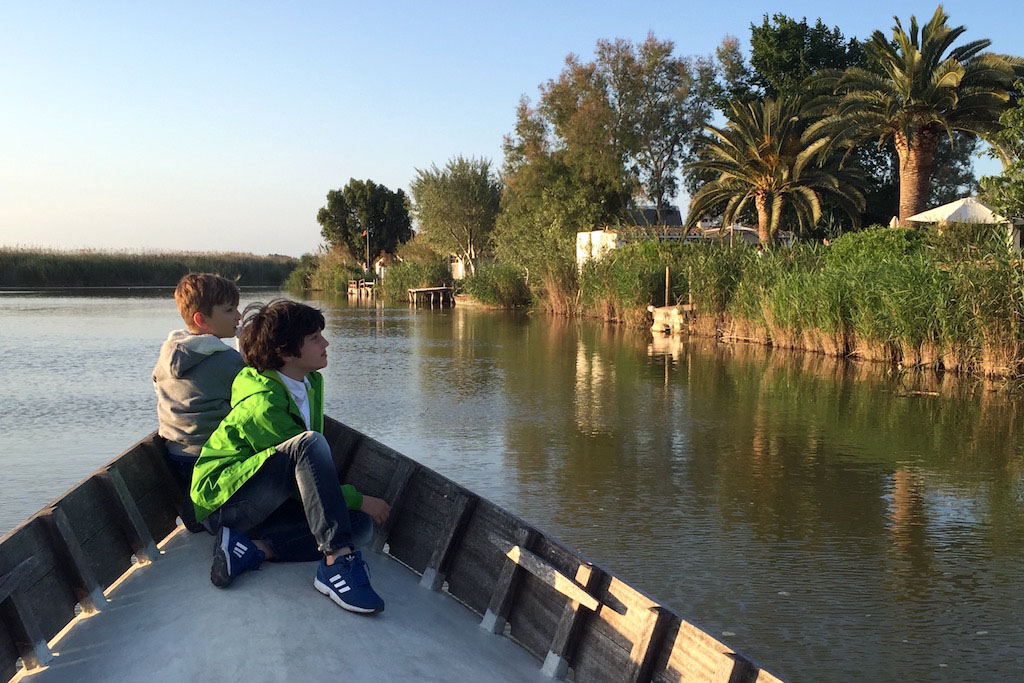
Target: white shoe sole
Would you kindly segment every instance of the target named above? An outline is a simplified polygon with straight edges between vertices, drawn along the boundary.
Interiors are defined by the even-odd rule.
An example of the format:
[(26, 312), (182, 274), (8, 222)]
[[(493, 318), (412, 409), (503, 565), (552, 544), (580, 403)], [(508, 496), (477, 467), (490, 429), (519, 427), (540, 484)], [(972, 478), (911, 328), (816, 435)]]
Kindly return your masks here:
[(332, 588), (323, 583), (317, 578), (314, 581), (314, 587), (323, 594), (329, 597), (338, 605), (345, 610), (357, 613), (366, 614), (372, 614), (382, 610), (362, 608), (345, 602), (341, 598)]

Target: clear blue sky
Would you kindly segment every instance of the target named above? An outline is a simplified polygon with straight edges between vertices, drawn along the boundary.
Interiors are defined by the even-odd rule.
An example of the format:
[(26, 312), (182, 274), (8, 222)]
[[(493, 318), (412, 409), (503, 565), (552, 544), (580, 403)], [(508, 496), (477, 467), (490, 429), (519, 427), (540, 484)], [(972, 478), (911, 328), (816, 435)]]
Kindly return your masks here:
[[(559, 73), (568, 52), (590, 59), (597, 39), (622, 37), (639, 42), (650, 32), (674, 41), (679, 55), (710, 54), (727, 33), (747, 42), (750, 24), (775, 11), (839, 26), (845, 36), (863, 38), (876, 28), (889, 32), (893, 16), (930, 18), (935, 4), (902, 2), (709, 2), (513, 2), (491, 3), (422, 2), (68, 2), (0, 1), (0, 245), (47, 246), (64, 248), (236, 250), (298, 254), (315, 249), (320, 241), (315, 215), (329, 189), (342, 187), (352, 176), (406, 189), (416, 170), (461, 155), (487, 157), (500, 167), (502, 137), (513, 129), (515, 107), (522, 94), (535, 98), (538, 85)], [(966, 40), (989, 37), (996, 51), (1023, 55), (1024, 4), (1008, 0), (946, 1), (952, 24), (967, 26)]]

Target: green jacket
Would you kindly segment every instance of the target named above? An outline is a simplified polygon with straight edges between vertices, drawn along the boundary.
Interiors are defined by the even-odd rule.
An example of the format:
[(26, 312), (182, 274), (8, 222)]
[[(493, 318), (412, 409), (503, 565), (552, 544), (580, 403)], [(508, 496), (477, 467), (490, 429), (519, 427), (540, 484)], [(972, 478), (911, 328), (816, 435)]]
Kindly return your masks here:
[[(298, 408), (277, 372), (271, 369), (261, 373), (248, 365), (238, 373), (231, 386), (231, 410), (204, 445), (192, 475), (191, 496), (197, 520), (202, 520), (228, 501), (274, 452), (277, 445), (307, 430)], [(310, 383), (310, 429), (323, 433), (323, 378), (317, 371), (306, 375)], [(360, 509), (363, 495), (350, 485), (343, 485), (342, 490), (349, 509)]]

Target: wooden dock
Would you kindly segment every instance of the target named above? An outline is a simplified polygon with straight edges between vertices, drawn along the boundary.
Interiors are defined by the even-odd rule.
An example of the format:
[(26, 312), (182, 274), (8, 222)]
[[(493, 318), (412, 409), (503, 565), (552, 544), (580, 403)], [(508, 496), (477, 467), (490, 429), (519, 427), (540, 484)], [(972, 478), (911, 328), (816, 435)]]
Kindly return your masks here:
[(428, 304), (432, 309), (435, 305), (435, 301), (439, 307), (454, 306), (455, 304), (454, 296), (452, 287), (443, 286), (436, 287), (408, 289), (409, 303), (415, 306)]

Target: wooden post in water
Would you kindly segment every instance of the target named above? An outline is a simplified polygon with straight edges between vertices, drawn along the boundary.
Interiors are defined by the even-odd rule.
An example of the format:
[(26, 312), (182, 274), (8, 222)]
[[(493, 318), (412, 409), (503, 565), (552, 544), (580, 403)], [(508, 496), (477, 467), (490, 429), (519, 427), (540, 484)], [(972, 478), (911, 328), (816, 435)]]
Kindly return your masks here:
[(666, 266), (665, 275), (665, 307), (670, 306), (669, 300), (670, 294), (670, 273), (669, 266)]

